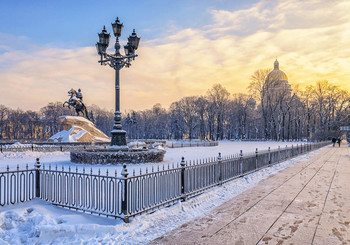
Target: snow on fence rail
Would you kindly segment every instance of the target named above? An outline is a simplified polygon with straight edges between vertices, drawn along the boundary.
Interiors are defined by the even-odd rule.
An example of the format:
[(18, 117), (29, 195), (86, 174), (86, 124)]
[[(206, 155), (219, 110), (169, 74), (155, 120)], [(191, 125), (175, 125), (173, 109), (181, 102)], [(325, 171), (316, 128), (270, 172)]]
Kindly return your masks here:
[(170, 142), (166, 143), (166, 147), (170, 148), (174, 148), (191, 147), (208, 146), (218, 146), (219, 143), (216, 141), (204, 142), (206, 141), (195, 142), (187, 141), (189, 142), (183, 141), (185, 142)]
[(89, 149), (95, 149), (97, 148), (106, 149), (109, 144), (110, 143), (103, 145), (88, 145), (90, 144), (84, 145), (70, 145), (66, 144), (58, 145), (42, 145), (28, 144), (17, 146), (6, 146), (0, 145), (0, 152), (23, 152), (27, 151), (46, 152), (65, 151)]
[(76, 169), (72, 171), (70, 167), (67, 172), (62, 166), (62, 170), (41, 167), (38, 158), (34, 169), (18, 170), (10, 171), (8, 167), (6, 172), (0, 172), (0, 205), (3, 206), (27, 201), (37, 197), (58, 206), (117, 218), (122, 218), (125, 222), (129, 222), (129, 218), (139, 214), (152, 211), (162, 206), (169, 205), (195, 196), (212, 187), (272, 165), (288, 159), (328, 145), (330, 142), (321, 142), (317, 143), (310, 143), (273, 150), (269, 150), (259, 153), (256, 148), (256, 153), (244, 156), (242, 152), (238, 155), (222, 157), (220, 153), (217, 158), (186, 162), (184, 158), (175, 166), (154, 170), (141, 172), (136, 175), (135, 170), (130, 176), (124, 163), (120, 178), (115, 171), (114, 176), (109, 174), (107, 169), (106, 175), (101, 175), (100, 170), (94, 175), (91, 170), (86, 174), (85, 167), (81, 173)]

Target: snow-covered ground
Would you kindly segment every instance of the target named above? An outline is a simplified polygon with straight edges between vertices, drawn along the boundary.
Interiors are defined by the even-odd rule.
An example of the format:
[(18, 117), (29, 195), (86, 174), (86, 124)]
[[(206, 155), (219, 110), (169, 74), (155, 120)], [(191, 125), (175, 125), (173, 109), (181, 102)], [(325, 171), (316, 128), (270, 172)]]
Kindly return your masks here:
[[(151, 214), (146, 214), (132, 218), (130, 223), (126, 224), (121, 221), (64, 209), (49, 204), (37, 199), (24, 203), (0, 208), (0, 244), (129, 244), (144, 244), (189, 221), (207, 214), (214, 208), (233, 197), (254, 186), (263, 179), (287, 167), (292, 166), (295, 162), (307, 160), (310, 155), (317, 154), (318, 150), (313, 152), (270, 167), (214, 188), (197, 197), (190, 199), (185, 202), (180, 202), (170, 207), (161, 209)], [(262, 150), (270, 146), (276, 148), (280, 143), (268, 142), (220, 142), (219, 147), (182, 148), (168, 149), (165, 161), (167, 163), (178, 162), (183, 155), (187, 160), (208, 157), (215, 157), (219, 151), (225, 155), (238, 153), (241, 148), (244, 152), (254, 152), (256, 147)], [(36, 157), (40, 157), (42, 162), (74, 167), (77, 166), (69, 162), (69, 153), (57, 153), (22, 152), (18, 153), (6, 153), (0, 156), (0, 165), (10, 164), (13, 168), (18, 162), (22, 168), (27, 163), (33, 164)], [(118, 168), (109, 165), (107, 166), (96, 166), (93, 168)], [(133, 167), (140, 167), (139, 164)]]
[[(260, 151), (267, 150), (269, 146), (272, 149), (277, 149), (279, 145), (281, 148), (287, 145), (289, 146), (299, 144), (299, 145), (303, 142), (283, 142), (261, 141), (250, 142), (246, 141), (220, 141), (218, 146), (203, 147), (167, 148), (163, 163), (133, 164), (129, 164), (127, 167), (130, 174), (134, 171), (139, 174), (141, 168), (143, 172), (147, 167), (150, 171), (152, 167), (156, 170), (158, 166), (161, 168), (175, 165), (181, 161), (181, 157), (184, 157), (186, 161), (192, 161), (201, 159), (217, 157), (219, 152), (221, 153), (223, 157), (228, 155), (239, 154), (241, 149), (244, 154), (254, 153), (256, 148)], [(20, 169), (24, 169), (27, 163), (30, 169), (34, 167), (35, 159), (39, 158), (41, 163), (46, 166), (50, 165), (53, 167), (57, 166), (62, 169), (62, 165), (66, 170), (68, 167), (82, 169), (83, 167), (88, 168), (93, 168), (93, 171), (100, 169), (102, 174), (104, 174), (108, 168), (109, 173), (113, 173), (117, 170), (118, 176), (122, 168), (121, 164), (114, 165), (110, 164), (104, 165), (99, 164), (97, 165), (90, 165), (78, 164), (70, 162), (70, 152), (34, 152), (29, 151), (25, 152), (8, 152), (0, 153), (0, 171), (5, 171), (8, 164), (10, 169), (14, 170), (18, 164)]]

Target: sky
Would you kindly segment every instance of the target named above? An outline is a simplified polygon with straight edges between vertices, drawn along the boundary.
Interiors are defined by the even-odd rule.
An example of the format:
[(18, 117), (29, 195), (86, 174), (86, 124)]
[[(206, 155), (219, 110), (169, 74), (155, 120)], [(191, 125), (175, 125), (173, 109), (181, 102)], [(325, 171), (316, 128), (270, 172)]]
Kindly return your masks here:
[[(110, 24), (118, 16), (125, 26), (121, 38), (121, 44), (125, 46), (127, 38), (134, 28), (141, 39), (137, 52), (138, 56), (129, 68), (123, 68), (120, 73), (121, 95), (121, 111), (148, 109), (158, 102), (166, 108), (173, 102), (186, 96), (203, 95), (215, 84), (220, 83), (231, 93), (246, 93), (252, 75), (257, 69), (273, 68), (273, 63), (277, 57), (281, 69), (286, 73), (291, 84), (299, 84), (304, 87), (319, 80), (327, 80), (343, 89), (350, 91), (349, 59), (350, 55), (350, 1), (280, 0), (273, 1), (241, 0), (152, 0), (124, 1), (118, 0), (102, 1), (78, 1), (0, 0), (0, 105), (27, 110), (37, 110), (51, 102), (68, 100), (67, 90), (81, 88), (86, 106), (94, 104), (107, 109), (114, 109), (115, 101), (115, 72), (111, 67), (99, 65), (95, 45), (98, 39), (97, 35), (105, 24), (108, 31), (113, 32)], [(109, 52), (113, 52), (115, 38), (110, 41)]]

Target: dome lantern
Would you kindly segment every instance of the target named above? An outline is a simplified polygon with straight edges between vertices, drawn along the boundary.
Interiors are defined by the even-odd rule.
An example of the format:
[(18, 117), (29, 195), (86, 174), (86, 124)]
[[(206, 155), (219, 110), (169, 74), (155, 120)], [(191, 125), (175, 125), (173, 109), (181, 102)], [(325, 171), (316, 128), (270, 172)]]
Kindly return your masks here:
[(274, 68), (275, 70), (279, 70), (279, 63), (277, 59), (276, 59), (274, 63)]

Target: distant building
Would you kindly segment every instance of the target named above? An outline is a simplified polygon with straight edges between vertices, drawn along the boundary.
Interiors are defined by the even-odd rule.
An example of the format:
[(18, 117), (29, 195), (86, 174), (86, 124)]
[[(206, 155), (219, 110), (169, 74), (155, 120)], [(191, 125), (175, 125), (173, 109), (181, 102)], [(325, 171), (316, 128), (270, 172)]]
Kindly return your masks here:
[(279, 63), (277, 59), (276, 59), (274, 63), (274, 68), (266, 77), (266, 83), (265, 83), (267, 87), (265, 89), (269, 90), (272, 93), (276, 93), (278, 94), (282, 92), (283, 93), (291, 93), (291, 87), (289, 83), (288, 82), (288, 78), (286, 74), (281, 70), (279, 68)]

